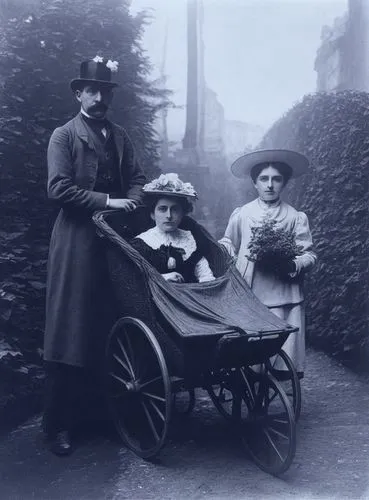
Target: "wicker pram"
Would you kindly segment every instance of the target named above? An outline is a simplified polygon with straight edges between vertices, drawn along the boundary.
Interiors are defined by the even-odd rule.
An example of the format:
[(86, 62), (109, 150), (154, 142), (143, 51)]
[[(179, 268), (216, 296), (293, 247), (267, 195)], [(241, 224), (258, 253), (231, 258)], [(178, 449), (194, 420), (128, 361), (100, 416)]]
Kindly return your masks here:
[(239, 426), (243, 441), (256, 463), (266, 471), (276, 474), (288, 469), (295, 451), (295, 426), (294, 411), (298, 395), (297, 376), (288, 357), (286, 363), (293, 392), (291, 401), (273, 374), (273, 366), (270, 360), (278, 354), (288, 335), (297, 330), (272, 314), (253, 294), (233, 265), (227, 253), (209, 234), (204, 228), (189, 217), (185, 217), (181, 227), (192, 231), (196, 240), (205, 242), (206, 256), (217, 280), (208, 283), (184, 284), (168, 283), (129, 243), (131, 238), (151, 227), (152, 222), (146, 210), (142, 208), (128, 214), (117, 211), (105, 211), (94, 214), (94, 221), (105, 245), (110, 274), (120, 318), (111, 331), (106, 350), (107, 374), (107, 388), (111, 410), (118, 430), (126, 444), (141, 457), (148, 458), (157, 453), (164, 443), (172, 411), (173, 395), (186, 388), (192, 394), (195, 387), (206, 388), (219, 411)]

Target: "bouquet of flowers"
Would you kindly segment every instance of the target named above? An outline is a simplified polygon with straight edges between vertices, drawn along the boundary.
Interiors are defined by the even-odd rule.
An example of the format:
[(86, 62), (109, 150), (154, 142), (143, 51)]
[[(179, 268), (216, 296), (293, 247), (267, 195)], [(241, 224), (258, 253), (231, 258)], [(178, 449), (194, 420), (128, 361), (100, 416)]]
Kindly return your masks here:
[(287, 277), (289, 272), (294, 272), (293, 258), (302, 253), (302, 247), (296, 244), (295, 233), (293, 230), (287, 230), (277, 227), (277, 221), (267, 218), (263, 221), (262, 226), (252, 227), (252, 237), (248, 247), (250, 251), (249, 259), (258, 263), (264, 271), (277, 274), (281, 277)]

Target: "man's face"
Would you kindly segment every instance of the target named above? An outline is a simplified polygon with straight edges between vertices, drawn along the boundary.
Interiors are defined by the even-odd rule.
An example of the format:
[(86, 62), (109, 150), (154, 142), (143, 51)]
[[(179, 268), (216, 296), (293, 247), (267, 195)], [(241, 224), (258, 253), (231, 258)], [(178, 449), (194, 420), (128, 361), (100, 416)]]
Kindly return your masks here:
[(256, 189), (261, 200), (268, 202), (277, 201), (284, 187), (284, 178), (277, 169), (270, 165), (262, 170), (258, 176), (254, 185)]
[(82, 109), (89, 115), (92, 117), (100, 119), (105, 117), (105, 115), (112, 101), (113, 93), (112, 87), (93, 83), (88, 85), (87, 85), (82, 89), (76, 91), (76, 98), (81, 104)]

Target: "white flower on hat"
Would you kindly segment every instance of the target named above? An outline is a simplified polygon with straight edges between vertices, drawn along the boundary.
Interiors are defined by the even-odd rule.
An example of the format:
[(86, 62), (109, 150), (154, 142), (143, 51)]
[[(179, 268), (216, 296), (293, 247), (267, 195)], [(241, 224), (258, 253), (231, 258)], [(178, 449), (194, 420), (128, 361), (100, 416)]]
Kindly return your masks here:
[(188, 182), (186, 183), (180, 180), (178, 174), (174, 173), (168, 173), (166, 174), (162, 174), (156, 179), (147, 184), (143, 188), (143, 192), (162, 192), (178, 194), (191, 197), (197, 198), (197, 194), (192, 184)]
[(103, 57), (96, 55), (92, 60), (97, 63), (102, 63), (103, 61)]
[(188, 183), (183, 183), (183, 189), (187, 194), (191, 195), (196, 196), (196, 192), (193, 187), (192, 184), (187, 182)]
[(119, 65), (118, 61), (113, 61), (109, 59), (106, 64), (106, 65), (112, 72), (116, 72), (118, 71), (118, 67)]
[(178, 174), (174, 173), (169, 173), (165, 175), (162, 174), (162, 176), (166, 178), (168, 182), (174, 182), (174, 183), (178, 181), (179, 179)]

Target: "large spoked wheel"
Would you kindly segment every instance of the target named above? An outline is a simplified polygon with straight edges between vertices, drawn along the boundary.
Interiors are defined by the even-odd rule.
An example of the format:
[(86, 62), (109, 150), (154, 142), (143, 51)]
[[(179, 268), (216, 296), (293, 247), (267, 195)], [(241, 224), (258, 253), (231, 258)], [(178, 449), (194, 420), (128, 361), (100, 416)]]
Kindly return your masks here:
[(282, 350), (280, 350), (277, 355), (269, 359), (266, 363), (266, 368), (278, 381), (289, 399), (294, 412), (295, 420), (297, 422), (301, 413), (301, 387), (299, 378), (294, 365), (290, 357)]
[(140, 320), (133, 318), (125, 317), (117, 321), (112, 330), (109, 338), (106, 352), (107, 372), (107, 391), (109, 406), (118, 432), (125, 444), (139, 456), (146, 459), (154, 457), (162, 447), (166, 438), (171, 412), (171, 404), (172, 400), (170, 380), (165, 360), (161, 348), (152, 331)]
[(243, 443), (254, 461), (262, 470), (274, 475), (283, 474), (289, 467), (294, 457), (296, 449), (296, 429), (294, 415), (290, 402), (279, 382), (269, 373), (257, 373), (251, 370), (242, 370), (243, 381), (240, 385), (242, 396), (247, 402), (249, 412), (247, 420), (241, 420), (241, 430)]

